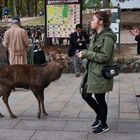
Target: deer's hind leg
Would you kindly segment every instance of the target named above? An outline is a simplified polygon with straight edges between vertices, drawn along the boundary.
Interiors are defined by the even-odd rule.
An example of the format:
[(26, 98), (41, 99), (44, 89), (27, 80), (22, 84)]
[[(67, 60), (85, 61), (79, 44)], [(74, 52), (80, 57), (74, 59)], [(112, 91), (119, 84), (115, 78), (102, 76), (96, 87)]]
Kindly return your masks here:
[(7, 88), (5, 91), (5, 93), (4, 93), (2, 98), (8, 110), (9, 114), (11, 118), (17, 118), (17, 116), (13, 114), (9, 105), (8, 100), (9, 97), (11, 92), (11, 91), (12, 90)]
[[(3, 94), (2, 89), (0, 86), (0, 98)], [(2, 115), (0, 111), (0, 118), (3, 118), (4, 117), (3, 113)]]

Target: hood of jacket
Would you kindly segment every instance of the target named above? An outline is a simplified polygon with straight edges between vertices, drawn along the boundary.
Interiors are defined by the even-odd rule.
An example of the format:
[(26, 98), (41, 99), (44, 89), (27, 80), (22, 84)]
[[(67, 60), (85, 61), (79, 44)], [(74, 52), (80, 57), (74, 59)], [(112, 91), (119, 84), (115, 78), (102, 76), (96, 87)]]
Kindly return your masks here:
[(98, 34), (96, 34), (96, 38), (98, 38), (100, 36), (105, 36), (103, 35), (111, 37), (114, 41), (114, 44), (117, 40), (117, 37), (115, 33), (113, 32), (111, 28), (106, 28)]

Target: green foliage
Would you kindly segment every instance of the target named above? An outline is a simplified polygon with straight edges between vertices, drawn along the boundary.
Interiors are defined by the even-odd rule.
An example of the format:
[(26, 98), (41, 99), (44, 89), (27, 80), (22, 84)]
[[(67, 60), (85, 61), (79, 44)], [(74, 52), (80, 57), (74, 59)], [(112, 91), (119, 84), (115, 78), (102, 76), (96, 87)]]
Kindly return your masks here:
[(87, 9), (100, 8), (101, 6), (101, 1), (103, 0), (83, 0), (83, 10)]
[(42, 0), (38, 2), (38, 11), (40, 11), (44, 12), (45, 11), (44, 8), (44, 0), (43, 2)]
[[(33, 0), (33, 4), (32, 2), (33, 5), (29, 5), (29, 4), (31, 0), (16, 0), (16, 8), (18, 15), (21, 14), (23, 15), (21, 16), (27, 16), (29, 15), (27, 14), (32, 15), (32, 14), (27, 13), (31, 11), (28, 11), (30, 6), (30, 9), (32, 9), (34, 13), (33, 15), (35, 15), (35, 8), (37, 4), (37, 13), (41, 12), (40, 11), (44, 12), (45, 11), (44, 6), (45, 8), (44, 4), (44, 0)], [(87, 9), (100, 8), (101, 6), (101, 1), (103, 0), (82, 0), (82, 4), (83, 4), (82, 6), (83, 10)], [(13, 16), (13, 0), (9, 0), (8, 2), (8, 6), (10, 11), (10, 15)]]
[(22, 10), (22, 16), (27, 16), (27, 3), (23, 3), (22, 6), (23, 7)]
[(13, 15), (13, 0), (9, 0), (8, 2), (9, 14), (9, 15)]

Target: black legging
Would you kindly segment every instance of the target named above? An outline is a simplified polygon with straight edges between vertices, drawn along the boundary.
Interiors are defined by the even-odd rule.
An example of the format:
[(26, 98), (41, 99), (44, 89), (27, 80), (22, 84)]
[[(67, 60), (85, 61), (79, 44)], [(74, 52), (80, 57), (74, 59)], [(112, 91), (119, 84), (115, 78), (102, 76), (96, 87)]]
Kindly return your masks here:
[(105, 99), (105, 93), (94, 94), (96, 99), (96, 101), (92, 96), (92, 94), (88, 93), (87, 94), (87, 89), (84, 85), (84, 87), (82, 91), (82, 97), (92, 109), (96, 112), (97, 116), (96, 118), (101, 120), (101, 123), (104, 125), (106, 125), (107, 115), (107, 105)]

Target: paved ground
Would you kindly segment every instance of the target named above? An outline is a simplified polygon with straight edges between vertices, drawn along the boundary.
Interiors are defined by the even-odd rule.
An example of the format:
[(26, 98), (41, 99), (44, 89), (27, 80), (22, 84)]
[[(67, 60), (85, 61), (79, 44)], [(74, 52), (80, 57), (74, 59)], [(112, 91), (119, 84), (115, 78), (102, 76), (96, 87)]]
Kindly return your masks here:
[(95, 114), (82, 99), (79, 93), (79, 84), (81, 80), (81, 77), (77, 78), (72, 74), (63, 74), (61, 78), (50, 85), (45, 91), (45, 103), (46, 109), (49, 115), (48, 117), (42, 116), (40, 120), (36, 118), (37, 108), (37, 102), (33, 95), (30, 91), (26, 92), (18, 90), (18, 91), (12, 93), (9, 99), (10, 105), (13, 111), (18, 117), (17, 119), (11, 119), (8, 114), (4, 104), (0, 99), (0, 108), (1, 112), (5, 115), (5, 118), (0, 119), (0, 140), (133, 140), (140, 140), (140, 98), (136, 98), (135, 95), (140, 93), (140, 84), (139, 73), (130, 73), (128, 74), (121, 74), (115, 78), (114, 90), (105, 96), (109, 107), (108, 114), (108, 124), (110, 128), (110, 131), (104, 134), (100, 135), (96, 135), (92, 133), (91, 125), (94, 119)]

